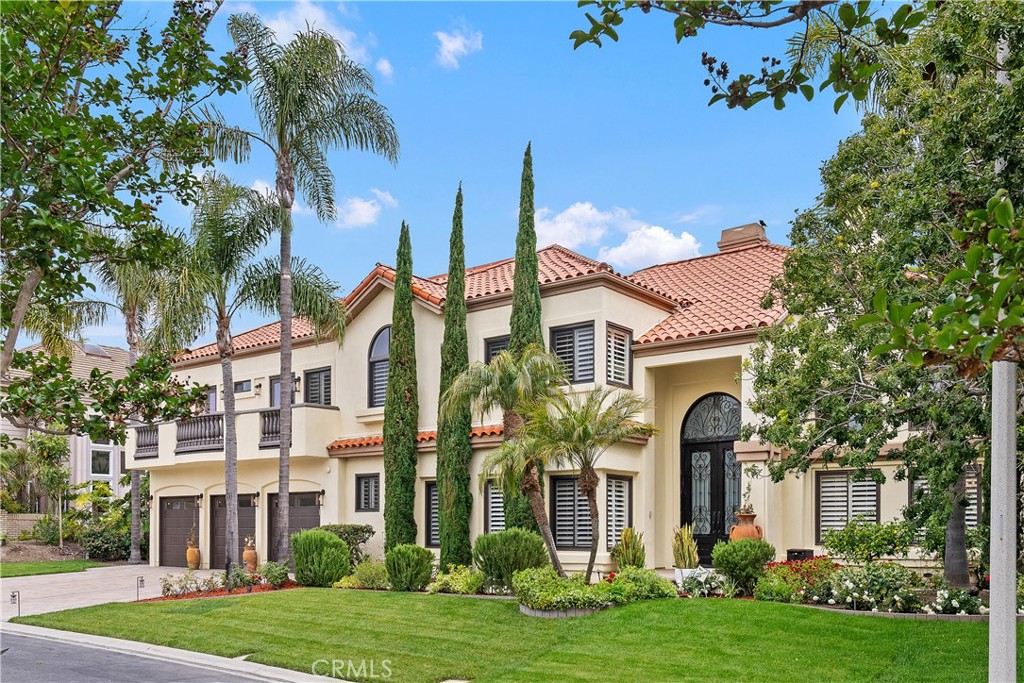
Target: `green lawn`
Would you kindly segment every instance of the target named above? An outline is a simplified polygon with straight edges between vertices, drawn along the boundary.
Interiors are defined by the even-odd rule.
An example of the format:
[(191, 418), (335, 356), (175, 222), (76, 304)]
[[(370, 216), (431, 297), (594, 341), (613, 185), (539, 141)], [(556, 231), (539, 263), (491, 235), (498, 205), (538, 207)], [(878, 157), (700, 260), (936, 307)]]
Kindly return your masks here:
[(661, 600), (612, 609), (587, 617), (552, 621), (522, 616), (514, 602), (449, 596), (304, 588), (245, 597), (150, 603), (117, 603), (16, 619), (24, 623), (142, 641), (231, 657), (249, 655), (248, 660), (309, 672), (315, 660), (360, 660), (377, 661), (375, 674), (382, 674), (382, 660), (389, 660), (392, 681), (434, 682), (453, 677), (484, 681), (797, 681), (985, 681), (987, 624), (884, 619), (745, 600)]
[(0, 578), (11, 578), (24, 576), (74, 572), (80, 572), (89, 568), (106, 566), (100, 563), (84, 560), (58, 560), (56, 561), (24, 562), (5, 562), (0, 565)]

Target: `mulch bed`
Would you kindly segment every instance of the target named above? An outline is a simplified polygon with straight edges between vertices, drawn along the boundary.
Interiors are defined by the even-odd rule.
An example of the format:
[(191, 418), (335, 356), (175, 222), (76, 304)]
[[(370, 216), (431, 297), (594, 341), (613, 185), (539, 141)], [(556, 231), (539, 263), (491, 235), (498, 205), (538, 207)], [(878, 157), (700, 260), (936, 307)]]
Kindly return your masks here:
[(225, 588), (220, 588), (213, 591), (202, 591), (173, 596), (164, 596), (142, 600), (139, 602), (154, 602), (191, 599), (236, 596), (299, 588), (303, 587), (289, 579), (283, 585), (276, 589), (266, 584), (255, 586), (250, 590), (244, 587), (236, 588), (230, 591)]

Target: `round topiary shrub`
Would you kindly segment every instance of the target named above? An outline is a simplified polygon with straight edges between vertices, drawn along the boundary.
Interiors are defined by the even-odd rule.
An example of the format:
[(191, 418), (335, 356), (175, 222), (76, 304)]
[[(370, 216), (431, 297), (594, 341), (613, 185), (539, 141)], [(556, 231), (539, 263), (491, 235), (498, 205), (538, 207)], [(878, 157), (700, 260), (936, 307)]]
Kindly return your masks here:
[(743, 539), (730, 542), (718, 542), (712, 550), (712, 560), (714, 568), (732, 581), (747, 595), (751, 595), (758, 581), (764, 573), (766, 565), (775, 558), (775, 547), (761, 539)]
[(385, 562), (391, 590), (396, 591), (423, 591), (430, 582), (432, 577), (434, 556), (430, 550), (411, 544), (402, 544), (394, 547), (386, 553)]
[(291, 545), (295, 568), (296, 580), (301, 586), (329, 587), (351, 572), (349, 547), (345, 542), (330, 532), (317, 529), (311, 529), (291, 535)]
[(485, 583), (488, 587), (508, 590), (512, 590), (512, 580), (515, 572), (531, 568), (548, 566), (550, 561), (542, 538), (538, 534), (517, 528), (512, 528), (503, 531), (481, 535), (477, 537), (473, 550), (474, 561), (477, 567), (485, 575)]

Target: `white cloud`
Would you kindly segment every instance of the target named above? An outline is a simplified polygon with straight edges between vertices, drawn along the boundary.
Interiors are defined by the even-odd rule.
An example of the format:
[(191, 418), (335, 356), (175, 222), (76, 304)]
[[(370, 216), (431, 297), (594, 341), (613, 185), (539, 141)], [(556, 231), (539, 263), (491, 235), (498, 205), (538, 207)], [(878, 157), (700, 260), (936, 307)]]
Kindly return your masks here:
[[(268, 27), (274, 31), (278, 40), (286, 43), (297, 33), (305, 30), (309, 27), (327, 32), (339, 40), (344, 46), (347, 54), (353, 59), (363, 64), (370, 63), (370, 49), (376, 45), (376, 38), (372, 33), (360, 38), (353, 30), (337, 23), (334, 16), (325, 9), (326, 5), (305, 0), (297, 0), (291, 6), (272, 15), (268, 14), (261, 15)], [(351, 18), (355, 19), (358, 17), (347, 14)]]
[(482, 32), (472, 31), (469, 27), (455, 29), (450, 33), (443, 31), (438, 31), (433, 34), (439, 42), (436, 57), (437, 62), (444, 68), (455, 69), (459, 68), (459, 60), (471, 53), (482, 51)]
[(371, 199), (359, 197), (350, 197), (345, 199), (339, 208), (338, 227), (345, 229), (349, 229), (365, 227), (376, 223), (383, 209), (396, 207), (399, 202), (388, 192), (374, 187), (370, 192), (376, 196)]
[(719, 213), (722, 207), (712, 204), (698, 206), (689, 212), (678, 215), (675, 219), (677, 223), (684, 224), (693, 222), (697, 222), (715, 215)]
[(607, 211), (602, 211), (590, 202), (577, 202), (555, 215), (549, 207), (543, 207), (537, 210), (535, 216), (538, 245), (543, 247), (556, 243), (571, 249), (584, 245), (598, 245), (611, 227), (624, 232), (643, 225), (634, 218), (631, 211), (618, 207), (613, 207)]
[[(264, 195), (272, 195), (276, 197), (276, 189), (265, 180), (258, 178), (251, 183), (251, 188)], [(314, 211), (300, 202), (296, 199), (293, 204), (292, 211), (294, 215), (313, 215)]]
[(629, 232), (622, 243), (613, 247), (601, 247), (599, 254), (599, 258), (622, 270), (637, 270), (651, 265), (695, 257), (699, 254), (700, 244), (692, 234), (684, 231), (677, 235), (661, 226), (644, 225)]
[(371, 193), (375, 195), (378, 200), (384, 205), (392, 208), (397, 206), (398, 202), (390, 192), (376, 188), (371, 188)]
[(390, 82), (393, 80), (394, 68), (390, 61), (386, 58), (379, 58), (375, 64), (375, 68), (378, 73), (385, 81)]

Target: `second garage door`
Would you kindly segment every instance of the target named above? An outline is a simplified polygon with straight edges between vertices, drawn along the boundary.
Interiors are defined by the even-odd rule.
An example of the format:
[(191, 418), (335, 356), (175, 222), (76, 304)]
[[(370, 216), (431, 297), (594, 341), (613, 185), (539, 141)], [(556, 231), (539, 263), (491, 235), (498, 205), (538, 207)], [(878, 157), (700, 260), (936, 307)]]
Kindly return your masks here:
[[(212, 496), (211, 501), (211, 544), (210, 567), (216, 569), (226, 569), (225, 535), (226, 521), (226, 496)], [(256, 513), (257, 509), (254, 505), (254, 496), (250, 494), (240, 494), (238, 498), (238, 537), (239, 553), (238, 557), (240, 562), (244, 546), (244, 540), (246, 536), (254, 537), (256, 526)]]
[(198, 535), (198, 510), (194, 496), (186, 497), (160, 497), (159, 543), (160, 555), (159, 559), (162, 566), (175, 566), (182, 567), (187, 566), (186, 555), (187, 541), (191, 531), (195, 528)]
[[(293, 534), (303, 530), (320, 527), (320, 507), (318, 501), (319, 494), (315, 492), (294, 492), (289, 495), (290, 510), (289, 515), (289, 534)], [(277, 560), (274, 543), (276, 528), (276, 513), (278, 501), (278, 494), (270, 494), (268, 498), (269, 532), (269, 556), (271, 560)]]

